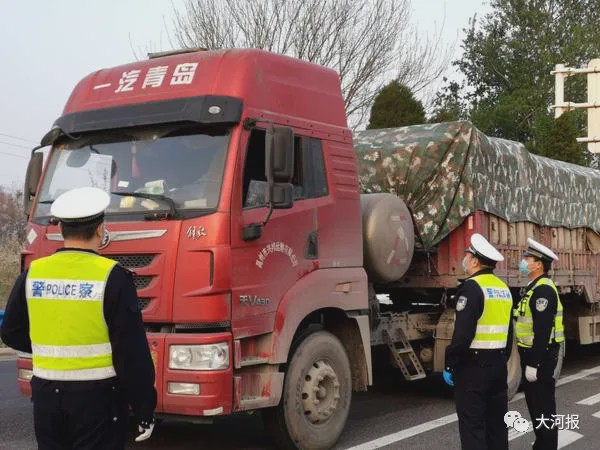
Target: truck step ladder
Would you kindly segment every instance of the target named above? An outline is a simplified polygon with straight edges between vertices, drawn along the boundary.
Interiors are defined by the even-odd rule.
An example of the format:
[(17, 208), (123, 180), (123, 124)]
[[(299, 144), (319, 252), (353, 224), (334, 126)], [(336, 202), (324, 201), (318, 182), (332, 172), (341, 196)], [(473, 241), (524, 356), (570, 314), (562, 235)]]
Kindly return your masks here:
[(382, 330), (382, 336), (385, 342), (387, 343), (396, 366), (401, 369), (405, 379), (409, 381), (425, 378), (426, 374), (413, 348), (402, 329), (398, 328), (396, 331), (401, 340), (395, 343), (391, 336), (387, 330)]

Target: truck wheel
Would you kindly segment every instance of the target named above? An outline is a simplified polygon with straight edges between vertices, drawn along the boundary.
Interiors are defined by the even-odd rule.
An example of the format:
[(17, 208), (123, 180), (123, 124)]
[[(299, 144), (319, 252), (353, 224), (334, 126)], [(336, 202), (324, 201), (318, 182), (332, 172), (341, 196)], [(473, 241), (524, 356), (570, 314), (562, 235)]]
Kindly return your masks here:
[(279, 406), (264, 411), (265, 426), (268, 433), (275, 441), (277, 448), (288, 449), (329, 449), (335, 444), (343, 430), (350, 409), (352, 384), (350, 365), (344, 348), (338, 338), (326, 331), (319, 331), (310, 334), (303, 339), (295, 350), (287, 368), (281, 400)]
[(507, 396), (508, 400), (512, 399), (512, 398), (517, 392), (521, 382), (522, 376), (522, 372), (518, 347), (516, 343), (516, 336), (517, 335), (513, 334), (513, 342), (512, 346), (511, 355), (507, 363)]

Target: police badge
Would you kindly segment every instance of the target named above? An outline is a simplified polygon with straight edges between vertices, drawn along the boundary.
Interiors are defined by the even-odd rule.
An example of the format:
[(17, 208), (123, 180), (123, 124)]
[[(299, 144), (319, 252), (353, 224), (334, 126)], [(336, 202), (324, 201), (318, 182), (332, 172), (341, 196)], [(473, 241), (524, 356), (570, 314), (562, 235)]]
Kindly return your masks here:
[(536, 309), (538, 312), (542, 312), (547, 308), (548, 304), (548, 300), (545, 298), (539, 298), (537, 299), (536, 300)]
[(460, 296), (457, 302), (456, 307), (456, 311), (462, 311), (465, 307), (467, 303), (467, 298), (464, 296)]

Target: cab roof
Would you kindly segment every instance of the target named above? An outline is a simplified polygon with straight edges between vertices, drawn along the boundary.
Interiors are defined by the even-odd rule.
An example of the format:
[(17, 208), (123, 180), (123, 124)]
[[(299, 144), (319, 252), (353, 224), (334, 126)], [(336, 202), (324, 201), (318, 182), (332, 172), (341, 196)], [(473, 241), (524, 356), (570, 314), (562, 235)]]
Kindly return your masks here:
[(336, 127), (347, 127), (346, 119), (339, 78), (335, 71), (318, 65), (282, 55), (254, 49), (231, 49), (215, 51), (196, 51), (162, 56), (94, 72), (80, 81), (72, 93), (63, 111), (63, 115), (86, 111), (189, 97), (208, 95), (236, 97), (242, 100), (246, 116), (263, 110), (277, 115), (299, 118), (315, 122), (321, 122)]

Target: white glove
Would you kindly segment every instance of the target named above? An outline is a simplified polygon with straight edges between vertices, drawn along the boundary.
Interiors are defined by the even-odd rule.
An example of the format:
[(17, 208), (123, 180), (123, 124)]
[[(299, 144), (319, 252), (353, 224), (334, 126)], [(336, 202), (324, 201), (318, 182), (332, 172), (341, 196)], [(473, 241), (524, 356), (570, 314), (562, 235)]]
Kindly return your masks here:
[(141, 442), (146, 440), (150, 438), (152, 434), (155, 424), (151, 422), (147, 428), (145, 428), (140, 425), (138, 426), (138, 430), (141, 434), (137, 437), (135, 438), (135, 442)]
[(525, 373), (526, 380), (530, 382), (533, 382), (537, 381), (537, 368), (534, 368), (530, 366), (526, 366)]

